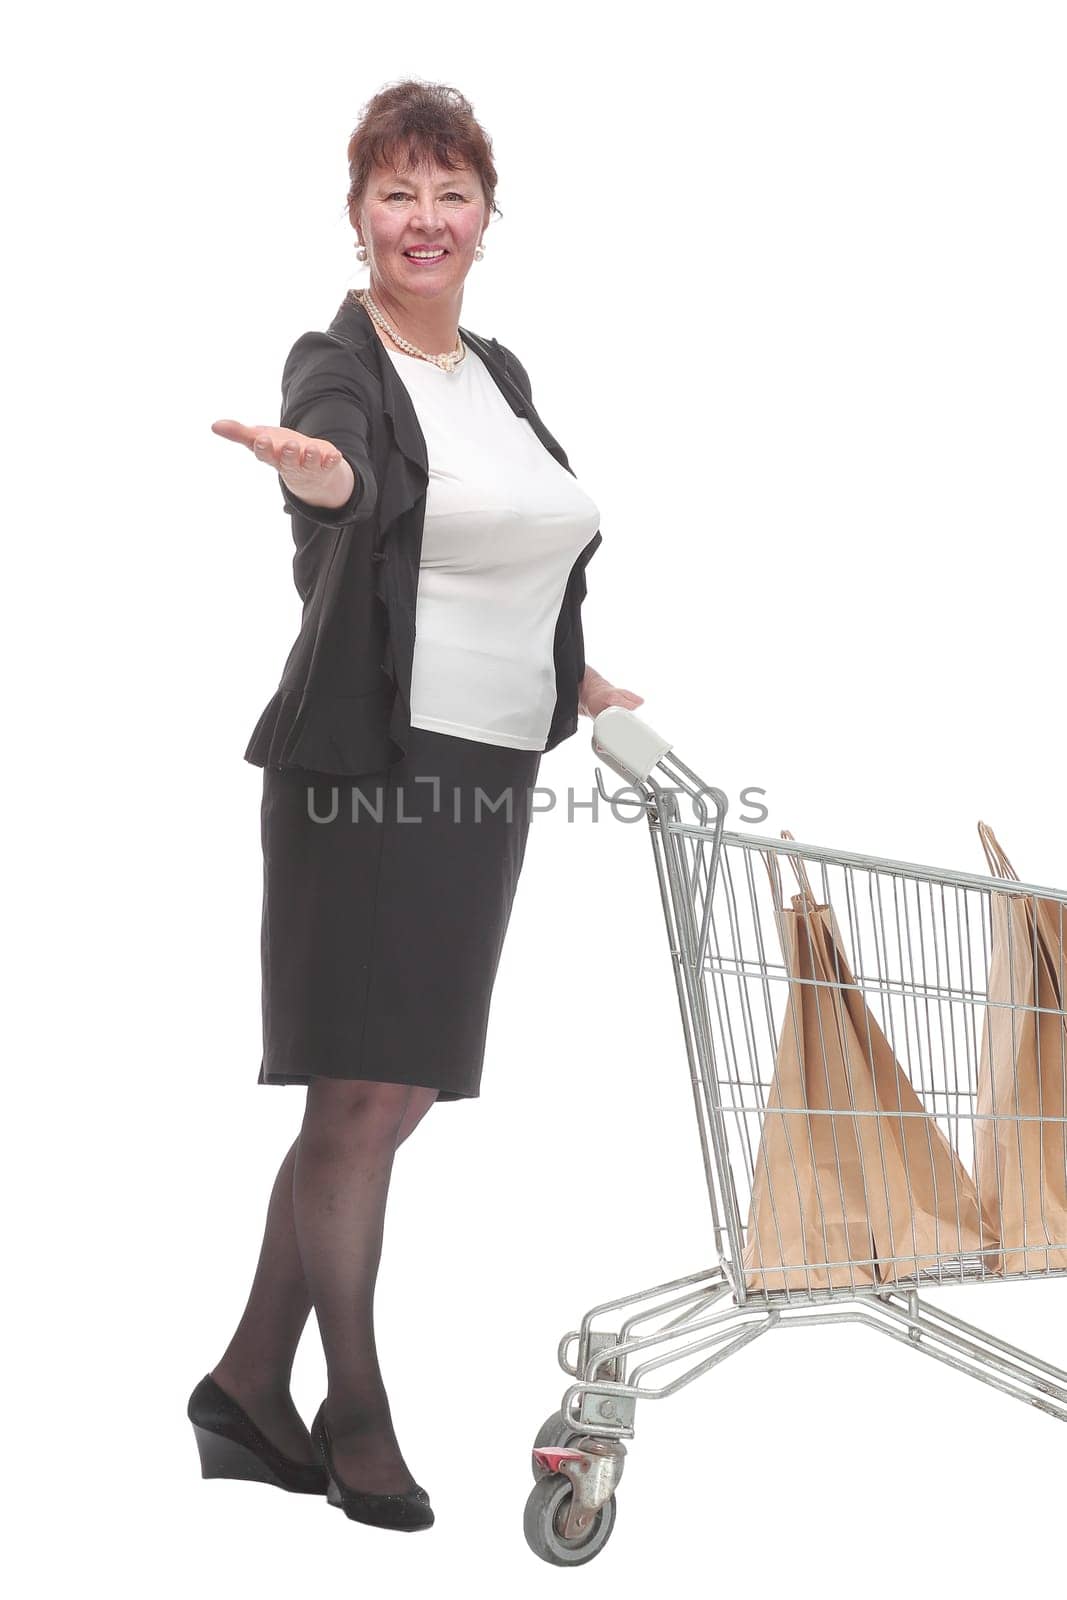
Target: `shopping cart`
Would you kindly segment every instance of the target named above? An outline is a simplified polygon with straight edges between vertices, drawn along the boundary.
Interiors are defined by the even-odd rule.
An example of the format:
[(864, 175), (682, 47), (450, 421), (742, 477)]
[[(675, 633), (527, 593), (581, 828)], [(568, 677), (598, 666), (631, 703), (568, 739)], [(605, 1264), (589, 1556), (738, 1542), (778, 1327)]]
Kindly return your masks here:
[[(559, 1343), (558, 1362), (573, 1381), (532, 1446), (535, 1483), (524, 1515), (527, 1541), (540, 1558), (557, 1565), (582, 1565), (601, 1551), (613, 1528), (619, 1484), (638, 1399), (671, 1395), (772, 1329), (843, 1322), (863, 1324), (1066, 1421), (1067, 1373), (920, 1299), (922, 1287), (1067, 1275), (1067, 1237), (1040, 1236), (1024, 1254), (1001, 1252), (995, 1222), (997, 1197), (974, 1183), (976, 1148), (984, 1120), (979, 1094), (991, 1012), (988, 987), (997, 897), (1038, 897), (1058, 913), (1060, 980), (1067, 932), (1067, 892), (776, 839), (723, 832), (728, 800), (675, 757), (668, 742), (628, 710), (609, 708), (595, 719), (592, 749), (626, 784), (610, 793), (597, 767), (599, 795), (613, 806), (638, 805), (647, 815), (670, 945), (712, 1215), (717, 1263), (706, 1270), (595, 1305)], [(791, 1103), (783, 1068), (800, 1002), (823, 1028), (850, 1007), (861, 1027), (837, 1031), (851, 1091), (863, 1082), (867, 1044), (891, 1053), (901, 1096), (894, 1110), (857, 1091), (822, 1108)], [(996, 1111), (990, 1130), (1010, 1143), (1039, 1136), (1043, 1175), (1067, 1174), (1067, 1123), (1062, 1092), (1054, 1110), (1035, 1118)], [(793, 900), (793, 931), (833, 925), (838, 966), (829, 979), (806, 975), (786, 959), (784, 867), (803, 889)], [(871, 1154), (891, 1141), (910, 1167), (910, 1192), (941, 1183), (918, 1228), (901, 1225), (899, 1170), (894, 1234), (888, 1167)], [(1064, 1013), (1009, 1002), (1013, 1034), (1041, 1021), (1044, 1041), (1066, 1035)], [(819, 1030), (806, 1025), (807, 1070), (818, 1069)], [(648, 1377), (677, 1362), (685, 1370), (658, 1386)], [(1067, 1070), (1062, 1043), (1059, 1058), (1045, 1063), (1064, 1082)], [(797, 1218), (804, 1222), (803, 1249), (796, 1246)]]

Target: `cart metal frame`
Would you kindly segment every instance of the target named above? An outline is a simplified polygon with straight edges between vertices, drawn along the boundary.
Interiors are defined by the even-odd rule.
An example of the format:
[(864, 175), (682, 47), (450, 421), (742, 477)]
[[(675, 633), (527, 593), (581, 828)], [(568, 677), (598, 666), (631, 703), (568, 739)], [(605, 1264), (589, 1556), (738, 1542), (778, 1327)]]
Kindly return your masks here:
[[(1067, 1420), (1067, 1373), (921, 1298), (925, 1286), (1067, 1276), (1067, 1268), (1040, 1267), (1007, 1274), (979, 1252), (948, 1248), (909, 1275), (907, 1251), (892, 1257), (895, 1281), (752, 1291), (742, 1264), (757, 1141), (762, 1132), (785, 993), (797, 980), (784, 972), (769, 880), (755, 853), (776, 864), (792, 857), (799, 875), (814, 873), (818, 901), (832, 906), (854, 958), (848, 964), (925, 1108), (968, 1169), (975, 1132), (979, 1027), (987, 1009), (991, 895), (1037, 896), (1061, 906), (1061, 941), (1067, 930), (1067, 891), (779, 839), (723, 831), (728, 799), (677, 758), (668, 742), (628, 711), (610, 707), (594, 721), (593, 751), (628, 787), (611, 795), (596, 768), (597, 789), (605, 802), (643, 807), (648, 821), (684, 1034), (718, 1260), (711, 1268), (596, 1304), (559, 1342), (558, 1364), (573, 1380), (534, 1444), (534, 1475), (561, 1474), (572, 1484), (546, 1540), (526, 1535), (539, 1555), (560, 1564), (580, 1562), (620, 1478), (638, 1399), (670, 1396), (774, 1328), (850, 1323), (864, 1325), (1061, 1420)], [(662, 1383), (653, 1375), (676, 1363), (687, 1363), (680, 1374)], [(681, 800), (693, 809), (693, 821), (683, 820)]]

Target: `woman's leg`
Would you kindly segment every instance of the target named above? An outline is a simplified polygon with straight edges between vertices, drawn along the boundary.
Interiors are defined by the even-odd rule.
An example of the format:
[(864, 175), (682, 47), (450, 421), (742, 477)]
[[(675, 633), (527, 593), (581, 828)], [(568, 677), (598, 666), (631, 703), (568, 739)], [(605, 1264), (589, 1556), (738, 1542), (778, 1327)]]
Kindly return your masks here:
[(349, 1487), (380, 1493), (404, 1492), (415, 1484), (396, 1439), (376, 1351), (373, 1317), (374, 1292), (383, 1239), (385, 1213), (394, 1155), (412, 1096), (419, 1105), (436, 1092), (402, 1085), (315, 1078), (309, 1087), (295, 1165), (294, 1220), (304, 1274), (313, 1302), (328, 1368), (326, 1415), (337, 1472)]
[[(285, 1156), (273, 1185), (258, 1264), (246, 1307), (228, 1347), (211, 1374), (223, 1389), (242, 1405), (256, 1423), (277, 1446), (298, 1461), (310, 1462), (315, 1459), (307, 1429), (290, 1394), (290, 1378), (296, 1351), (312, 1305), (297, 1242), (293, 1205), (293, 1187), (299, 1135)], [(436, 1089), (411, 1089), (396, 1142), (405, 1140), (436, 1100)]]

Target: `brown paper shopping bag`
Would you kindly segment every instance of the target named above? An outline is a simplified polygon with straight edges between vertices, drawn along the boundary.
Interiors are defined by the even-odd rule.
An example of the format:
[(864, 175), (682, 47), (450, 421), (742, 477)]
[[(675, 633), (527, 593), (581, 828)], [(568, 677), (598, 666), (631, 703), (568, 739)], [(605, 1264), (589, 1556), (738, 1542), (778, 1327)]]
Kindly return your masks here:
[(994, 1247), (997, 1242), (980, 1212), (974, 1183), (932, 1116), (928, 1115), (856, 985), (832, 907), (816, 901), (799, 858), (791, 858), (803, 891), (783, 906), (772, 858), (766, 855), (781, 931), (789, 994), (756, 1164), (743, 1263), (749, 1291), (837, 1287), (910, 1278), (948, 1258)]
[[(991, 891), (991, 955), (978, 1070), (975, 1139), (975, 1172), (983, 1205), (1000, 1232), (1004, 1272), (1043, 1271), (1067, 1267), (1067, 1036), (1065, 960), (1067, 905), (1025, 893)], [(978, 830), (993, 876), (1019, 880), (991, 828), (979, 821)]]

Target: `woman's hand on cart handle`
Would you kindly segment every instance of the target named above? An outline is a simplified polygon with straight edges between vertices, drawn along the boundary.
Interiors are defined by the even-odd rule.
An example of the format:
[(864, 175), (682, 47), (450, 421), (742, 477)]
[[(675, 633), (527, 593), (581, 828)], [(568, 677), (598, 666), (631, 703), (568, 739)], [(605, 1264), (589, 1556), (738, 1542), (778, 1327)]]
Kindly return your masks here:
[(344, 505), (355, 489), (354, 471), (336, 447), (326, 439), (308, 437), (294, 430), (276, 426), (249, 427), (231, 419), (222, 419), (212, 424), (212, 431), (222, 437), (244, 445), (260, 460), (276, 470), (293, 495), (312, 506), (333, 509)]
[(608, 706), (619, 706), (630, 711), (644, 703), (642, 697), (628, 690), (613, 685), (592, 667), (587, 667), (579, 691), (579, 712), (593, 719)]

